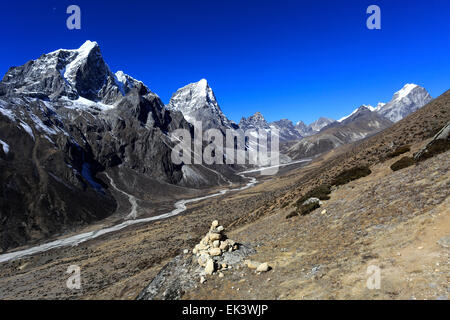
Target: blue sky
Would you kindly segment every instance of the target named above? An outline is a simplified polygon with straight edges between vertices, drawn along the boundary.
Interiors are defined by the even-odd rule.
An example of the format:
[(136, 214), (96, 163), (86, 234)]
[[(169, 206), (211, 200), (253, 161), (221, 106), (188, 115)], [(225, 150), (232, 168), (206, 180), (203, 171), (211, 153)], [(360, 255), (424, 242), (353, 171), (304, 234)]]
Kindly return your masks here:
[[(450, 88), (450, 1), (444, 0), (415, 1), (411, 0), (317, 0), (313, 1), (289, 0), (268, 1), (234, 0), (170, 0), (86, 1), (44, 0), (40, 1), (1, 1), (0, 26), (2, 33), (0, 56), (0, 73), (4, 74), (10, 66), (20, 65), (45, 53), (61, 48), (76, 49), (87, 39), (99, 42), (105, 59), (113, 71), (121, 70), (144, 82), (167, 103), (173, 92), (186, 84), (206, 78), (212, 87), (225, 114), (236, 121), (259, 110), (270, 121), (283, 118), (310, 123), (321, 115), (337, 119), (349, 113), (359, 105), (390, 101), (393, 93), (407, 83), (414, 83), (424, 86), (434, 98)], [(82, 13), (82, 30), (68, 30), (66, 26), (66, 8), (71, 4), (80, 5)], [(371, 3), (381, 7), (381, 30), (367, 30), (366, 25), (366, 9)]]

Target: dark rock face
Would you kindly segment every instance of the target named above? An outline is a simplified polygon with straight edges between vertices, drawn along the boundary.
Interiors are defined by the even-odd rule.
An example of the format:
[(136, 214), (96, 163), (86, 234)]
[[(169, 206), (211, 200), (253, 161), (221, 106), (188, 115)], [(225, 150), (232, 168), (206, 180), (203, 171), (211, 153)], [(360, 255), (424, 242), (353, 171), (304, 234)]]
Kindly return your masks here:
[(287, 119), (281, 119), (281, 120), (273, 122), (269, 125), (276, 127), (279, 131), (280, 141), (286, 141), (299, 140), (303, 138), (303, 137), (293, 124), (293, 122)]
[(300, 135), (304, 137), (308, 136), (312, 134), (312, 129), (308, 126), (302, 121), (300, 121), (296, 123), (295, 128), (299, 133)]
[(419, 161), (423, 161), (436, 155), (445, 152), (450, 149), (450, 122), (440, 130), (427, 145), (414, 155), (414, 160)]
[(240, 121), (239, 124), (239, 128), (245, 131), (253, 129), (257, 130), (261, 129), (265, 129), (269, 130), (270, 128), (269, 124), (268, 123), (260, 112), (256, 112), (255, 114), (247, 118), (243, 117)]
[[(117, 204), (108, 187), (109, 181), (98, 174), (111, 169), (118, 170), (120, 179), (127, 179), (119, 182), (126, 185), (141, 175), (166, 183), (189, 185), (189, 180), (183, 174), (182, 165), (175, 165), (171, 160), (171, 149), (174, 145), (169, 136), (171, 131), (179, 128), (192, 129), (180, 113), (166, 110), (161, 100), (142, 83), (122, 73), (113, 74), (104, 61), (97, 43), (87, 42), (79, 50), (59, 50), (43, 56), (20, 67), (10, 68), (0, 84), (0, 140), (6, 147), (0, 148), (0, 247), (3, 251), (31, 242), (35, 242), (109, 216), (115, 212)], [(145, 191), (145, 186), (140, 186), (141, 192)], [(120, 170), (127, 170), (122, 176)]]
[(255, 114), (247, 118), (243, 117), (240, 121), (239, 126), (243, 131), (250, 130), (264, 130), (268, 131), (272, 129), (277, 129), (279, 132), (279, 141), (287, 141), (298, 140), (303, 137), (299, 132), (291, 121), (287, 119), (282, 119), (274, 122), (268, 123), (260, 112), (256, 112)]

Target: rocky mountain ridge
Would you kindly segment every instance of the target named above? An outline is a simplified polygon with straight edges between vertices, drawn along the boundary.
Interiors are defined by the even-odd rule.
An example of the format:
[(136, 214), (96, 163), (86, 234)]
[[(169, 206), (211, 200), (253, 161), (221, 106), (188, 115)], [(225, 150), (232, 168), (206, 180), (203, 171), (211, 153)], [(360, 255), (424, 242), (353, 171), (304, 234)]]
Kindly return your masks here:
[[(33, 241), (37, 241), (110, 216), (117, 211), (117, 196), (112, 194), (109, 182), (101, 173), (113, 170), (116, 178), (114, 182), (133, 193), (152, 194), (155, 185), (164, 184), (200, 187), (221, 184), (228, 184), (228, 180), (213, 170), (197, 166), (176, 165), (171, 160), (172, 149), (175, 144), (169, 135), (173, 130), (182, 128), (193, 130), (181, 113), (166, 109), (160, 98), (141, 82), (121, 72), (113, 74), (104, 60), (97, 43), (88, 41), (77, 50), (60, 49), (28, 62), (22, 66), (10, 68), (0, 83), (0, 136), (3, 152), (0, 156), (0, 222), (0, 249), (5, 250)], [(136, 181), (142, 179), (146, 181), (136, 186)]]

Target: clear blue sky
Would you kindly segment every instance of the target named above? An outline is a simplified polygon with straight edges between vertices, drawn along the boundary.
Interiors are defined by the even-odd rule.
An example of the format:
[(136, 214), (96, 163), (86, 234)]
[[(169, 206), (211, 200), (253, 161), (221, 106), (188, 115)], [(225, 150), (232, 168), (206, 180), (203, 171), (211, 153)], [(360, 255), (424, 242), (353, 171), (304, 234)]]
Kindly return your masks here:
[[(77, 48), (87, 39), (97, 41), (112, 71), (121, 70), (144, 82), (167, 103), (173, 92), (186, 84), (206, 78), (215, 92), (221, 107), (227, 116), (236, 121), (259, 110), (271, 121), (281, 118), (311, 122), (319, 116), (340, 118), (362, 104), (376, 105), (379, 101), (386, 102), (406, 83), (414, 83), (424, 86), (434, 98), (450, 88), (450, 0), (341, 0), (289, 0), (268, 1), (234, 0), (126, 0), (114, 1), (45, 0), (40, 1), (1, 1), (0, 26), (2, 33), (0, 56), (0, 73), (4, 74), (10, 66), (20, 65), (45, 53), (61, 48)], [(66, 7), (71, 4), (78, 4), (82, 11), (82, 30), (71, 31), (66, 28)], [(382, 30), (367, 30), (366, 25), (366, 8), (373, 3), (381, 7)]]

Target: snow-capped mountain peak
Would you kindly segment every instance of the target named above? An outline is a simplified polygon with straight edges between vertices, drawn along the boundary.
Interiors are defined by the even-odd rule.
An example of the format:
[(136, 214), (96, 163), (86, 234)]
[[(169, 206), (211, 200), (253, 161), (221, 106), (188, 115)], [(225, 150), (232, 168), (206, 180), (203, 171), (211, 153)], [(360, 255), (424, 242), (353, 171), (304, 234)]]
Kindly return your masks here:
[[(415, 84), (408, 83), (402, 89), (396, 92), (393, 96), (392, 100), (388, 103), (383, 103), (379, 102), (376, 108), (369, 105), (362, 105), (372, 112), (376, 112), (394, 122), (397, 122), (430, 102), (432, 98), (424, 88)], [(362, 107), (356, 109), (350, 114), (338, 120), (341, 123), (355, 114)]]
[(185, 119), (189, 122), (202, 121), (204, 129), (213, 128), (218, 128), (225, 129), (237, 126), (224, 115), (208, 82), (206, 79), (201, 79), (200, 81), (186, 85), (175, 92), (166, 108), (173, 111), (178, 111), (182, 113)]
[(319, 119), (314, 122), (310, 124), (310, 127), (313, 131), (318, 132), (323, 128), (328, 125), (334, 122), (335, 122), (335, 120), (328, 118), (324, 117), (320, 117)]
[(239, 123), (239, 127), (244, 130), (255, 129), (270, 129), (269, 125), (262, 114), (259, 112), (255, 112), (255, 114), (247, 118), (243, 117), (242, 118)]
[(204, 108), (206, 103), (210, 108), (220, 110), (220, 108), (216, 100), (215, 96), (206, 79), (201, 79), (200, 81), (193, 83), (187, 85), (177, 90), (172, 97), (168, 105), (169, 109), (180, 111), (184, 114), (188, 114), (197, 110)]
[(376, 108), (375, 108), (370, 105), (363, 105), (357, 108), (350, 114), (336, 121), (340, 123), (341, 123), (347, 119), (353, 116), (357, 113), (366, 110), (370, 110), (372, 112), (376, 110)]
[(16, 94), (21, 96), (36, 97), (41, 99), (46, 98), (53, 101), (63, 97), (73, 100), (77, 100), (81, 97), (96, 102), (101, 102), (107, 104), (113, 104), (125, 94), (121, 89), (119, 84), (115, 76), (110, 70), (102, 56), (100, 48), (97, 42), (90, 41), (86, 41), (80, 48), (71, 50), (65, 49), (60, 49), (44, 55), (35, 60), (30, 61), (23, 66), (11, 68), (2, 80), (2, 85), (8, 94)]
[(379, 102), (377, 105), (377, 107), (375, 109), (376, 113), (377, 112), (387, 104), (385, 103)]
[(400, 100), (408, 96), (414, 89), (419, 87), (418, 85), (414, 84), (406, 84), (403, 88), (394, 94), (393, 100)]
[(95, 50), (100, 54), (100, 50), (97, 42), (93, 42), (88, 40), (77, 50), (67, 50), (76, 53), (75, 59), (68, 64), (65, 68), (64, 77), (70, 84), (75, 85), (76, 81), (76, 75), (78, 70), (86, 61), (91, 53)]
[(135, 79), (122, 71), (118, 71), (114, 74), (116, 82), (118, 86), (122, 95), (126, 95), (128, 92), (134, 88), (138, 89), (138, 92), (143, 95), (150, 93), (155, 96), (159, 98), (155, 93), (151, 92), (151, 90), (141, 81)]
[(394, 94), (392, 100), (388, 103), (384, 105), (379, 104), (377, 108), (377, 112), (382, 115), (394, 122), (399, 121), (410, 114), (414, 112), (428, 103), (432, 100), (432, 98), (425, 88), (422, 87), (415, 84), (406, 84), (403, 88)]

